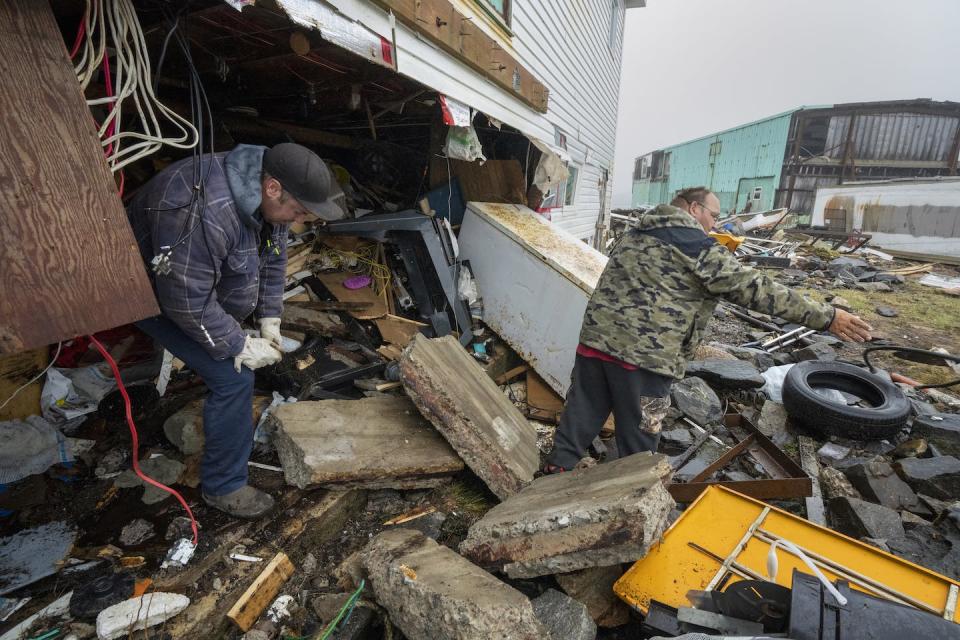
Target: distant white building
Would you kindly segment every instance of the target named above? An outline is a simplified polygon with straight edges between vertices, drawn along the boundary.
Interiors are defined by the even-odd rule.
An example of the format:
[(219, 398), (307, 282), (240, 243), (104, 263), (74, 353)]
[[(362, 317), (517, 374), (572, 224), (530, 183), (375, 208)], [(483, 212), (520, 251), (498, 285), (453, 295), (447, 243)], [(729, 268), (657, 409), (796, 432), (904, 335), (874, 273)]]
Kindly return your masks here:
[(811, 226), (846, 232), (859, 231), (872, 235), (871, 246), (896, 253), (910, 253), (960, 257), (960, 178), (940, 178), (929, 180), (897, 180), (853, 183), (817, 189), (811, 222)]

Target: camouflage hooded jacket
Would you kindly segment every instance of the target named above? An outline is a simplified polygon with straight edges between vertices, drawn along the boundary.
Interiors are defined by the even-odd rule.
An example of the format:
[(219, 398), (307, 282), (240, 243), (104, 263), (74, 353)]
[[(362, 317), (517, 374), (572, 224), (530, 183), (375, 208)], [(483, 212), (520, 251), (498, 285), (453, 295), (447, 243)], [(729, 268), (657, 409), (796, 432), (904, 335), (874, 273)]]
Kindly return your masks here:
[(586, 310), (580, 337), (581, 343), (647, 370), (678, 379), (683, 377), (685, 362), (691, 358), (719, 299), (723, 298), (742, 306), (816, 329), (825, 329), (832, 323), (834, 308), (813, 301), (772, 280), (761, 272), (742, 266), (728, 250), (715, 242), (686, 211), (667, 205), (660, 205), (640, 218), (637, 224), (625, 233), (612, 252)]

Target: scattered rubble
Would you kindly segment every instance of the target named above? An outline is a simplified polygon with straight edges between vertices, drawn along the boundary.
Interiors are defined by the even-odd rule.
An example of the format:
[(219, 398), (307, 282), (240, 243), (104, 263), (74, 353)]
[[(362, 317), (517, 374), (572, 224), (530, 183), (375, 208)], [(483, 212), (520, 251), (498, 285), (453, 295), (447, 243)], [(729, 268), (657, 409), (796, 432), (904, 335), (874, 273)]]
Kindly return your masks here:
[(112, 640), (130, 635), (137, 631), (146, 629), (161, 624), (185, 610), (190, 603), (190, 598), (179, 594), (159, 592), (151, 592), (144, 595), (127, 600), (107, 608), (100, 612), (96, 620), (96, 630), (99, 640)]
[(270, 418), (276, 426), (273, 442), (278, 452), (287, 482), (298, 487), (325, 486), (408, 489), (434, 487), (448, 481), (451, 475), (463, 469), (463, 463), (444, 438), (423, 418), (409, 399), (404, 397), (378, 397), (353, 400), (302, 401), (279, 406)]
[(153, 524), (143, 518), (138, 518), (125, 525), (121, 531), (119, 539), (120, 544), (125, 547), (134, 547), (139, 545), (155, 536), (156, 534)]
[(623, 574), (623, 570), (619, 564), (605, 567), (594, 567), (568, 573), (559, 574), (555, 576), (556, 581), (567, 595), (586, 606), (591, 617), (599, 627), (612, 628), (626, 624), (630, 618), (630, 608), (614, 594), (613, 585)]
[(641, 453), (589, 468), (539, 478), (528, 487), (495, 507), (472, 526), (459, 549), (464, 556), (485, 567), (505, 571), (510, 577), (532, 577), (630, 561), (643, 556), (666, 527), (668, 514), (675, 504), (662, 483), (673, 473), (666, 457), (658, 454)]
[[(162, 454), (140, 461), (141, 471), (149, 477), (165, 485), (169, 486), (177, 482), (186, 469), (185, 465), (179, 461), (168, 458)], [(118, 488), (130, 488), (144, 486), (142, 501), (148, 505), (155, 504), (171, 497), (169, 493), (151, 484), (144, 482), (131, 468), (119, 475), (115, 480), (114, 485)]]
[(911, 432), (914, 436), (923, 437), (943, 454), (956, 456), (960, 455), (960, 414), (948, 414), (936, 413), (929, 415), (921, 415), (914, 419)]
[(374, 538), (361, 554), (361, 560), (378, 603), (386, 609), (392, 621), (409, 640), (449, 640), (471, 638), (477, 639), (507, 637), (519, 640), (542, 640), (549, 633), (535, 615), (531, 602), (522, 594), (471, 563), (453, 551), (440, 545), (418, 532), (403, 529), (387, 530)]
[(531, 481), (540, 463), (535, 431), (519, 411), (452, 336), (430, 339), (418, 334), (405, 350), (401, 362), (401, 374), (405, 388), (417, 407), (450, 443), (463, 460), (487, 485), (493, 493), (503, 500), (514, 494)]
[(550, 589), (540, 596), (532, 600), (534, 612), (543, 625), (548, 629), (551, 638), (558, 640), (596, 640), (597, 628), (585, 605), (556, 590)]
[(851, 465), (845, 469), (846, 476), (864, 498), (894, 510), (927, 511), (920, 504), (916, 495), (910, 487), (896, 473), (891, 465), (883, 457), (876, 457), (868, 461)]
[(897, 470), (901, 477), (916, 491), (937, 498), (945, 500), (954, 499), (960, 495), (960, 460), (952, 456), (941, 456), (929, 458), (904, 458), (897, 463)]
[(709, 360), (691, 361), (686, 364), (686, 377), (695, 376), (703, 379), (712, 386), (723, 389), (750, 389), (762, 387), (765, 382), (754, 365), (744, 360), (708, 359)]
[(820, 471), (819, 478), (820, 487), (825, 498), (830, 499), (843, 497), (861, 500), (862, 496), (854, 487), (842, 472), (834, 468), (827, 466), (823, 466)]
[(702, 426), (719, 422), (722, 417), (722, 405), (716, 394), (702, 378), (694, 377), (688, 377), (675, 383), (671, 389), (672, 405), (696, 423)]
[(838, 497), (832, 499), (827, 503), (831, 525), (839, 531), (856, 538), (891, 539), (902, 538), (905, 534), (899, 514), (894, 510), (874, 503), (847, 497)]

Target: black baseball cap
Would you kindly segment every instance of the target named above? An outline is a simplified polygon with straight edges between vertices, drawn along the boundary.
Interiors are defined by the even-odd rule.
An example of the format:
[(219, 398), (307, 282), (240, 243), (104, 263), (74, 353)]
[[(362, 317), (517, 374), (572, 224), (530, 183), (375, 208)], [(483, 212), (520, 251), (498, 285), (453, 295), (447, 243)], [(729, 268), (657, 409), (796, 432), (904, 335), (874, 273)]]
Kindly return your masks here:
[(324, 162), (316, 153), (301, 145), (294, 143), (281, 143), (269, 149), (264, 153), (262, 169), (281, 183), (282, 187), (309, 211), (320, 218), (328, 221), (342, 219), (345, 215), (343, 210), (336, 200), (340, 190), (335, 187), (333, 175)]

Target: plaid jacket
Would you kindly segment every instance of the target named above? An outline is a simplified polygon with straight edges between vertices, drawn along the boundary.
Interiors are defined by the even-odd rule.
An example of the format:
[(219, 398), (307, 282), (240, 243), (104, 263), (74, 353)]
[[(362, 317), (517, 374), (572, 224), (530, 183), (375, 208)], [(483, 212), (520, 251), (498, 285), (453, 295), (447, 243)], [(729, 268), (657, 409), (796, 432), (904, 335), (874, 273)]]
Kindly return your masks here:
[[(139, 190), (127, 207), (127, 213), (153, 285), (162, 312), (218, 361), (234, 356), (242, 350), (245, 337), (239, 323), (254, 313), (257, 318), (280, 317), (285, 279), (287, 226), (265, 225), (259, 215), (261, 162), (264, 148), (241, 145), (231, 152), (203, 156), (201, 170), (206, 176), (204, 206), (185, 207), (193, 194), (194, 171), (191, 157), (170, 165)], [(169, 259), (170, 273), (162, 274), (153, 272), (151, 262), (165, 247), (173, 247)]]

